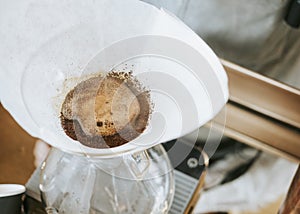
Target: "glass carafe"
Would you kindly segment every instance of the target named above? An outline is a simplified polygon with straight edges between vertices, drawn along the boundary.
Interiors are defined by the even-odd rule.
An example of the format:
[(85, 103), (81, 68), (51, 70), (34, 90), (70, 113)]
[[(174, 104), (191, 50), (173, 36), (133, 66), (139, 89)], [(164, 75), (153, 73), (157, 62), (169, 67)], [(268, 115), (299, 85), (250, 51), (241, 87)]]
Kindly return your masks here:
[(57, 149), (53, 148), (42, 166), (42, 170), (40, 180), (40, 189), (43, 202), (46, 208), (47, 213), (79, 213), (83, 214), (122, 213), (136, 213), (140, 214), (145, 213), (167, 213), (172, 201), (174, 194), (174, 188), (173, 173), (168, 156), (161, 144), (144, 151), (133, 154), (128, 154), (111, 158), (94, 157), (67, 153)]

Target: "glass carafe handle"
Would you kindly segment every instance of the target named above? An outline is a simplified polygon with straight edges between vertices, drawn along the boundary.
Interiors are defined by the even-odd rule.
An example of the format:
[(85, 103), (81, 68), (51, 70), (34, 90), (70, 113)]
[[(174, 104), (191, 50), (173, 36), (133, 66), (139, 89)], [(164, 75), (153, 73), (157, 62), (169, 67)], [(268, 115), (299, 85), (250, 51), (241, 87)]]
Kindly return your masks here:
[(150, 165), (151, 160), (150, 159), (148, 152), (146, 150), (144, 151), (135, 153), (130, 155), (127, 160), (126, 163), (128, 166), (131, 172), (135, 177), (138, 180), (142, 179), (147, 171)]

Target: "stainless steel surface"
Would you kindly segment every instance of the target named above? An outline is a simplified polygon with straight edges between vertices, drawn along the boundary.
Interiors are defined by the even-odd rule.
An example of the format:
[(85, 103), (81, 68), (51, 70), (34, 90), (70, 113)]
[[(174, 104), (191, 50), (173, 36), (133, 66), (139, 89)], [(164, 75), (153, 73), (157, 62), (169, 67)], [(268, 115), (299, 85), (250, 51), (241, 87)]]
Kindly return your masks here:
[(174, 170), (175, 186), (175, 193), (174, 197), (173, 202), (169, 211), (170, 214), (180, 214), (184, 213), (185, 210), (189, 203), (189, 202), (195, 193), (194, 191), (196, 190), (199, 180), (185, 174), (177, 170)]

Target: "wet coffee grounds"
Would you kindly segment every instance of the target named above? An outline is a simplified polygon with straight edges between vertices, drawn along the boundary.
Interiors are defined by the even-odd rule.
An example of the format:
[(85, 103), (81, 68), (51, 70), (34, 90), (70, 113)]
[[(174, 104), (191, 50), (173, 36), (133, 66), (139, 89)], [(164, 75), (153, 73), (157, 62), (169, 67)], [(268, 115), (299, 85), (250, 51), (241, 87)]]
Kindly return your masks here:
[(109, 148), (122, 145), (136, 138), (146, 129), (151, 111), (150, 104), (150, 98), (149, 91), (145, 90), (137, 79), (133, 77), (132, 73), (112, 71), (105, 76), (100, 75), (81, 82), (67, 94), (61, 108), (61, 112), (60, 116), (62, 128), (68, 136), (86, 146), (94, 148)]

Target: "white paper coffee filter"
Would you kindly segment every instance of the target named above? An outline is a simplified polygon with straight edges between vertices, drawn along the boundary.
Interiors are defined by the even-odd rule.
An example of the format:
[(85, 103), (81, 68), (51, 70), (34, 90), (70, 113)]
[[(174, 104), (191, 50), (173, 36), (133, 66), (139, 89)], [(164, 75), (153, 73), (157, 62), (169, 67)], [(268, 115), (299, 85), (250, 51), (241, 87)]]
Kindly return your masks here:
[[(53, 1), (49, 3), (33, 1), (29, 4), (22, 3), (17, 9), (18, 13), (14, 13), (8, 20), (16, 20), (14, 30), (8, 29), (5, 23), (4, 29), (0, 30), (0, 36), (6, 42), (5, 46), (17, 49), (10, 52), (0, 44), (0, 65), (5, 65), (5, 69), (1, 69), (1, 102), (21, 125), (31, 134), (44, 140), (53, 146), (71, 152), (105, 156), (109, 156), (126, 152), (142, 150), (159, 143), (173, 139), (189, 133), (214, 117), (219, 111), (228, 99), (227, 77), (218, 59), (209, 47), (193, 32), (181, 22), (168, 13), (145, 3), (134, 0), (111, 0), (91, 1)], [(151, 99), (154, 105), (149, 124), (143, 134), (134, 140), (124, 145), (109, 149), (94, 149), (86, 147), (68, 137), (64, 132), (61, 126), (59, 117), (61, 105), (67, 93), (79, 82), (101, 72), (107, 72), (112, 69), (124, 71), (132, 70), (133, 74), (147, 88), (151, 90)], [(2, 37), (4, 30), (8, 30), (8, 36)], [(22, 40), (17, 35), (23, 35)]]

